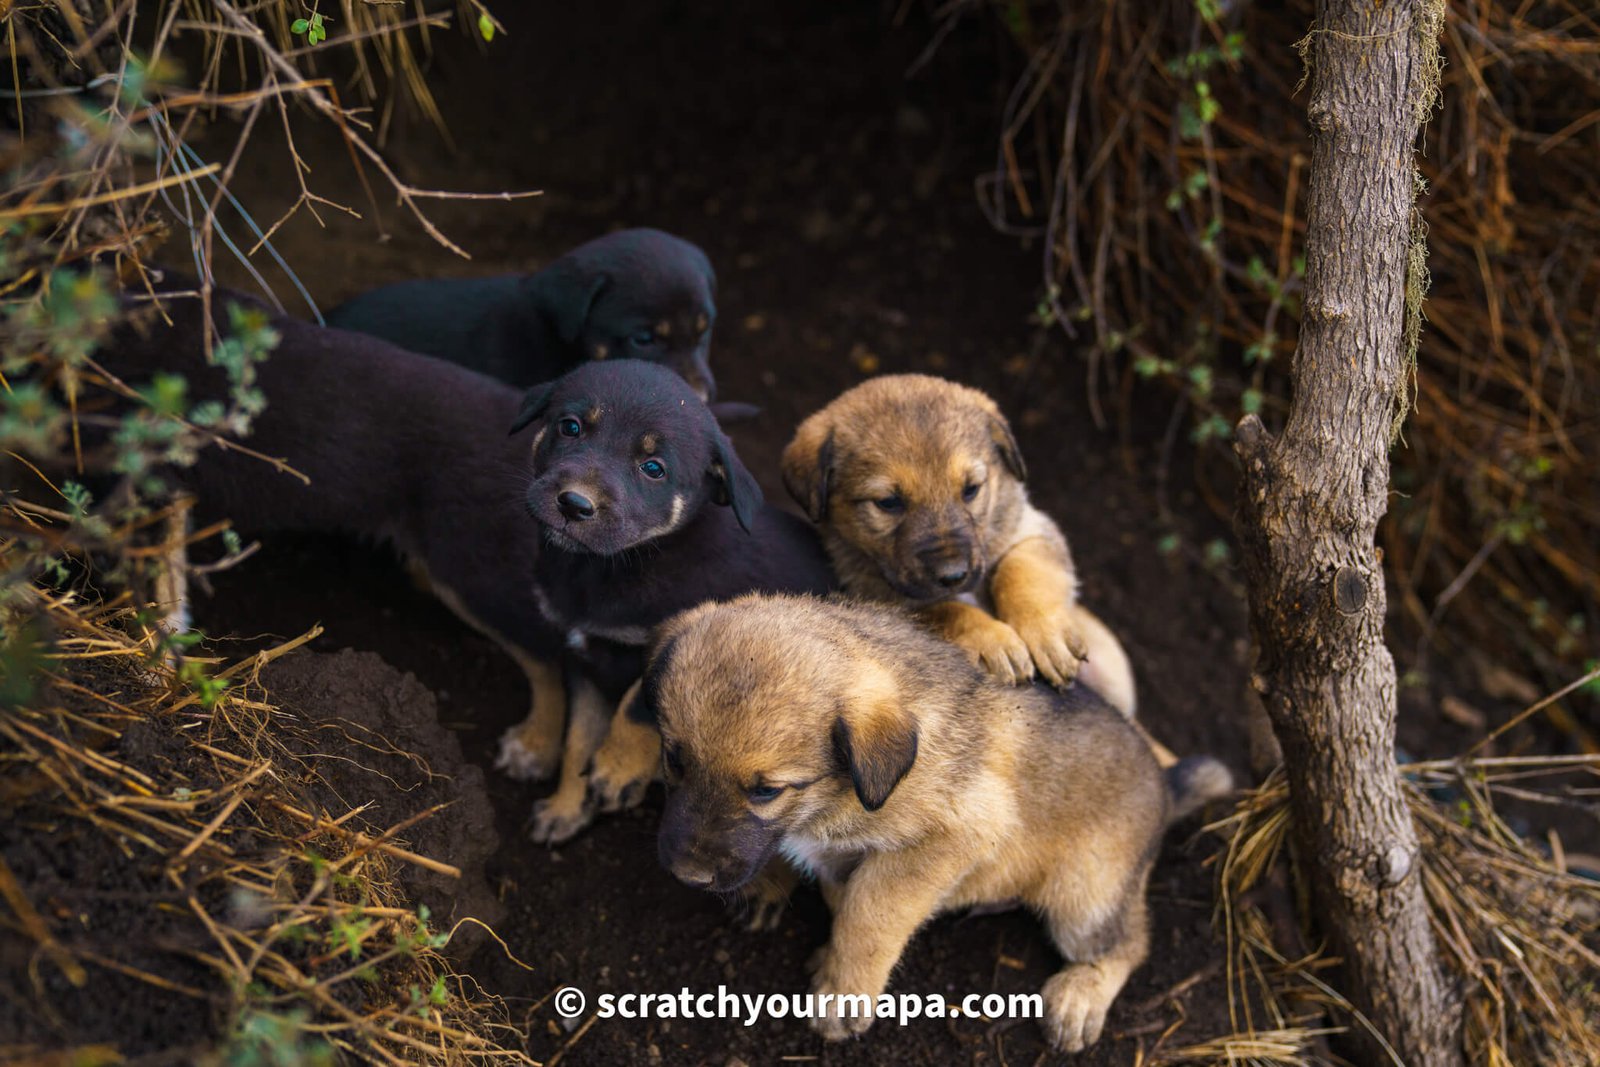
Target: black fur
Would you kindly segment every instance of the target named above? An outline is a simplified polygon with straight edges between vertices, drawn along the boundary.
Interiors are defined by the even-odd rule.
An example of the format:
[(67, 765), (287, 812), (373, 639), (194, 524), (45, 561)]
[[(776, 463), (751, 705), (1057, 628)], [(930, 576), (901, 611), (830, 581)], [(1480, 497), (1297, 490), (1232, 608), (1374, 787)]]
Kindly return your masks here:
[[(409, 350), (438, 357), (523, 387), (551, 380), (585, 361), (597, 358), (635, 358), (661, 363), (683, 376), (705, 400), (715, 399), (715, 384), (707, 361), (715, 315), (716, 278), (706, 255), (694, 244), (654, 229), (632, 229), (609, 234), (578, 247), (535, 274), (477, 278), (415, 280), (381, 287), (356, 297), (327, 313), (327, 324), (379, 337)], [(664, 322), (669, 328), (664, 336), (655, 329)]]
[[(681, 379), (660, 367), (637, 361), (590, 363), (551, 384), (531, 414), (516, 389), (449, 363), (403, 351), (365, 335), (275, 318), (282, 341), (259, 375), (268, 403), (246, 445), (284, 460), (311, 479), (310, 486), (253, 458), (211, 447), (181, 476), (198, 494), (204, 511), (230, 517), (244, 530), (330, 530), (386, 541), (417, 561), (477, 619), (539, 658), (564, 658), (616, 699), (641, 672), (644, 649), (625, 633), (646, 630), (700, 601), (756, 591), (826, 591), (834, 584), (822, 547), (810, 525), (767, 506), (710, 413)], [(123, 327), (98, 355), (109, 370), (134, 385), (160, 371), (186, 375), (195, 401), (223, 395), (222, 373), (204, 362), (199, 301), (181, 298), (167, 303), (174, 326)], [(558, 490), (561, 477), (602, 473), (614, 498), (598, 503), (617, 512), (614, 544), (590, 545), (554, 527), (539, 493)], [(587, 448), (568, 453), (553, 443), (551, 421), (577, 406), (602, 412)], [(644, 499), (654, 482), (638, 474), (634, 447), (643, 433), (651, 433), (670, 473), (667, 496)], [(665, 535), (650, 536), (680, 491), (685, 497), (680, 524)], [(226, 325), (228, 303), (255, 304), (232, 293), (214, 294), (215, 320)], [(527, 423), (511, 437), (505, 431), (516, 419)], [(582, 636), (593, 628), (625, 637)]]

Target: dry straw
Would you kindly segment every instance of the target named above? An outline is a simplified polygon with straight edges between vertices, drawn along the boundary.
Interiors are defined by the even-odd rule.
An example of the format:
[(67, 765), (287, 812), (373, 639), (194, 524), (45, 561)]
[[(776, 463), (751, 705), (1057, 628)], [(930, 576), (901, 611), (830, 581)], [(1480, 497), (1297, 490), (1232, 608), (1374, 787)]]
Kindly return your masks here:
[[(1600, 756), (1442, 760), (1404, 765), (1408, 799), (1419, 830), (1424, 885), (1443, 959), (1467, 999), (1465, 1049), (1469, 1063), (1503, 1066), (1535, 1064), (1570, 1067), (1600, 1063), (1600, 883), (1593, 872), (1570, 872), (1559, 834), (1552, 832), (1542, 849), (1513, 831), (1501, 809), (1505, 804), (1560, 806), (1591, 826)], [(1283, 946), (1302, 941), (1295, 916), (1273, 912), (1293, 845), (1287, 789), (1280, 774), (1243, 796), (1231, 814), (1210, 826), (1227, 840), (1219, 867), (1218, 920), (1227, 933), (1229, 997), (1236, 1035), (1174, 1054), (1176, 1058), (1243, 1064), (1318, 1064), (1332, 1061), (1323, 1041), (1330, 1017), (1343, 1027), (1367, 1025), (1333, 986), (1332, 961), (1318, 951), (1304, 949), (1292, 960)]]
[[(1449, 0), (1441, 40), (1443, 88), (1418, 145), (1431, 276), (1415, 373), (1413, 407), (1394, 453), (1396, 491), (1382, 535), (1402, 633), (1421, 651), (1491, 649), (1543, 672), (1546, 685), (1600, 653), (1600, 421), (1600, 167), (1600, 21), (1590, 0), (1535, 0), (1512, 4)], [(1314, 22), (1311, 0), (1276, 5), (1234, 0), (955, 2), (936, 9), (949, 21), (991, 10), (1020, 48), (1025, 68), (1008, 101), (993, 171), (979, 182), (980, 201), (998, 227), (1038, 238), (1047, 293), (1040, 317), (1068, 332), (1088, 363), (1096, 416), (1108, 420), (1141, 376), (1171, 383), (1201, 440), (1222, 439), (1243, 410), (1282, 411), (1297, 330), (1309, 155), (1301, 61), (1293, 46)], [(1231, 514), (1226, 451), (1201, 451), (1196, 465), (1201, 488), (1219, 513)], [(1594, 752), (1593, 741), (1574, 719), (1561, 719)]]
[[(412, 187), (397, 176), (377, 150), (401, 106), (439, 122), (421, 67), (431, 36), (457, 20), (427, 5), (346, 0), (320, 8), (326, 39), (295, 28), (307, 9), (298, 3), (161, 0), (152, 4), (67, 1), (0, 6), (6, 76), (0, 76), (0, 100), (11, 128), (0, 133), (0, 163), (10, 179), (0, 201), (0, 323), (12, 329), (1, 348), (0, 413), (19, 444), (0, 453), (6, 481), (0, 512), (0, 745), (9, 838), (24, 853), (76, 848), (111, 857), (117, 879), (155, 870), (161, 891), (118, 897), (148, 909), (148, 928), (168, 931), (184, 970), (98, 942), (63, 918), (48, 889), (30, 892), (33, 869), (0, 863), (0, 924), (32, 949), (26, 980), (7, 994), (41, 1019), (53, 1018), (50, 988), (91, 989), (117, 975), (183, 1007), (166, 1016), (209, 1018), (222, 1046), (209, 1054), (305, 1063), (321, 1048), (345, 1059), (378, 1064), (528, 1062), (504, 1008), (441, 955), (449, 934), (431, 928), (400, 887), (403, 867), (459, 876), (448, 859), (408, 848), (407, 830), (439, 812), (428, 807), (391, 826), (364, 826), (362, 809), (325, 811), (307, 722), (274, 707), (257, 682), (263, 665), (310, 639), (314, 633), (225, 668), (199, 657), (178, 660), (151, 623), (157, 612), (143, 575), (176, 544), (216, 536), (221, 526), (183, 534), (183, 502), (141, 487), (126, 467), (106, 500), (92, 502), (76, 479), (113, 470), (79, 427), (137, 429), (104, 413), (136, 395), (87, 356), (117, 315), (104, 280), (113, 272), (134, 293), (157, 246), (168, 263), (188, 259), (207, 299), (217, 255), (232, 255), (260, 282), (268, 259), (310, 303), (270, 236), (296, 214), (374, 212), (382, 188), (446, 248), (460, 252), (425, 214), (428, 201), (451, 194)], [(283, 217), (259, 223), (227, 190), (263, 120), (282, 126), (300, 194)], [(336, 204), (313, 191), (295, 148), (294, 131), (305, 120), (337, 126), (369, 192), (362, 206)], [(149, 454), (217, 445), (218, 434), (171, 410)], [(203, 161), (189, 145), (200, 125), (221, 117), (236, 124), (237, 140), (221, 158)], [(468, 0), (454, 14), (485, 39), (500, 27), (479, 2)], [(131, 730), (156, 731), (165, 747), (159, 759), (121, 744)], [(50, 1056), (61, 1062), (113, 1062), (116, 1049), (89, 1046)], [(40, 396), (62, 399), (71, 426), (36, 428), (49, 406)], [(345, 731), (339, 743), (357, 761), (369, 740)], [(250, 553), (236, 544), (214, 570)], [(175, 1063), (201, 1054), (182, 1047), (167, 1053)], [(41, 1051), (4, 1047), (1, 1058)], [(17, 677), (36, 670), (32, 692)]]
[[(124, 855), (128, 871), (158, 867), (168, 890), (147, 895), (151, 927), (168, 929), (178, 920), (195, 928), (181, 952), (216, 976), (203, 989), (160, 973), (157, 963), (118, 957), (117, 949), (63, 927), (24, 891), (25, 874), (0, 863), (0, 917), (34, 947), (33, 986), (12, 990), (17, 997), (43, 996), (40, 972), (54, 969), (80, 989), (110, 970), (153, 987), (151, 996), (193, 1001), (193, 1011), (214, 1013), (225, 1047), (239, 1047), (255, 1020), (269, 1017), (288, 1028), (275, 1038), (280, 1055), (325, 1044), (360, 1061), (383, 1064), (528, 1062), (503, 1004), (454, 971), (441, 952), (450, 935), (431, 929), (397, 885), (398, 864), (459, 876), (450, 864), (403, 847), (405, 829), (438, 813), (431, 807), (377, 833), (359, 831), (361, 810), (322, 812), (314, 799), (320, 776), (313, 755), (327, 746), (314, 726), (271, 704), (256, 679), (264, 665), (313, 638), (317, 630), (217, 672), (233, 684), (207, 709), (160, 662), (153, 633), (142, 638), (128, 606), (88, 606), (69, 596), (40, 596), (37, 607), (58, 631), (46, 689), (25, 708), (0, 711), (0, 753), (14, 772), (12, 797), (19, 822), (66, 843), (87, 834)], [(118, 741), (130, 727), (150, 724), (169, 735), (176, 756), (169, 761), (119, 757)], [(340, 745), (357, 759), (370, 740), (344, 731)]]

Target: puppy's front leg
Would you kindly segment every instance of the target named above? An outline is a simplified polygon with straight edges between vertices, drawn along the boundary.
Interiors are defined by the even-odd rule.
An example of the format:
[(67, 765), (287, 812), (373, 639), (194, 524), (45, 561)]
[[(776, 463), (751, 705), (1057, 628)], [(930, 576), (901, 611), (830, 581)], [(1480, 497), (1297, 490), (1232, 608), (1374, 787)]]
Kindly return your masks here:
[(921, 847), (868, 855), (831, 896), (834, 913), (829, 945), (817, 955), (812, 985), (813, 994), (832, 994), (831, 1002), (819, 1002), (811, 1025), (828, 1040), (836, 1040), (864, 1032), (872, 1022), (871, 1010), (861, 1011), (861, 996), (873, 1002), (882, 991), (913, 933), (939, 910), (941, 902), (963, 873), (958, 857), (968, 851), (958, 842), (936, 839)]
[(612, 812), (634, 807), (643, 799), (649, 786), (659, 775), (661, 760), (660, 734), (651, 724), (639, 720), (632, 710), (642, 682), (635, 682), (619, 703), (603, 743), (595, 754), (587, 786), (590, 796), (601, 812)]
[(570, 709), (559, 784), (556, 793), (534, 805), (530, 836), (537, 843), (557, 844), (571, 838), (592, 820), (593, 810), (588, 799), (584, 772), (603, 740), (611, 718), (612, 708), (592, 682), (580, 675), (575, 675), (571, 686)]
[(490, 633), (522, 669), (528, 679), (533, 705), (527, 717), (502, 735), (495, 763), (496, 767), (515, 779), (540, 780), (553, 774), (559, 762), (563, 730), (567, 716), (567, 698), (559, 665), (535, 658), (519, 646)]
[(1088, 649), (1073, 609), (1076, 598), (1076, 580), (1071, 558), (1063, 541), (1041, 535), (1018, 542), (996, 563), (989, 587), (998, 618), (1012, 627), (1027, 649), (1032, 663), (1050, 684), (1064, 687), (1075, 678)]
[(991, 674), (1012, 684), (1020, 684), (1034, 677), (1034, 665), (1028, 646), (1011, 626), (974, 605), (952, 600), (933, 605), (923, 610), (922, 617), (939, 632), (942, 637), (965, 651), (971, 661)]

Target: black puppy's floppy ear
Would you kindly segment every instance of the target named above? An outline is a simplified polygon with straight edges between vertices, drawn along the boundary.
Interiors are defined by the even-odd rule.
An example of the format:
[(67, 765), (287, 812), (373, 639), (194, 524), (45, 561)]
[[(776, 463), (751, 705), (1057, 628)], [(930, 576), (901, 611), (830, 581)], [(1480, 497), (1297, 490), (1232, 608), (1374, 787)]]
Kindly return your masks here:
[(527, 278), (524, 284), (526, 296), (562, 340), (568, 344), (575, 344), (581, 335), (595, 301), (610, 282), (609, 276), (602, 272), (591, 272), (568, 260), (559, 260), (545, 269)]
[[(836, 756), (849, 772), (857, 797), (868, 812), (880, 809), (914, 764), (918, 748), (917, 725), (892, 690), (880, 690), (866, 701), (844, 709), (834, 722), (832, 738)], [(878, 687), (866, 686), (870, 692)]]
[(784, 451), (781, 462), (783, 480), (792, 498), (803, 507), (811, 521), (819, 523), (827, 518), (834, 456), (834, 435), (832, 425), (819, 412), (802, 422), (794, 437)]
[(509, 430), (509, 435), (514, 435), (545, 414), (548, 408), (555, 386), (554, 382), (537, 385), (529, 389), (525, 395), (523, 403)]
[(751, 531), (755, 515), (765, 500), (760, 487), (738, 458), (727, 436), (715, 429), (712, 450), (712, 462), (709, 474), (719, 484), (713, 498), (716, 504), (732, 507), (735, 517), (747, 534)]
[(1005, 418), (997, 413), (990, 417), (990, 435), (1006, 467), (1019, 482), (1026, 480), (1026, 469), (1019, 446), (1011, 429)]

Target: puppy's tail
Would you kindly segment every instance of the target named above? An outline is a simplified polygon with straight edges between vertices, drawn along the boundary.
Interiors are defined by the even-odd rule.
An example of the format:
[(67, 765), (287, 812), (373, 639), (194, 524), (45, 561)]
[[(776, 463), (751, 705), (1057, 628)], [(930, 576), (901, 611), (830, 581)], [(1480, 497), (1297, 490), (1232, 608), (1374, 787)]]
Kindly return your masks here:
[(1183, 758), (1163, 771), (1172, 804), (1168, 823), (1176, 822), (1197, 810), (1210, 801), (1227, 795), (1234, 790), (1233, 776), (1226, 766), (1214, 757), (1201, 755)]

